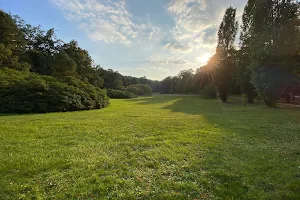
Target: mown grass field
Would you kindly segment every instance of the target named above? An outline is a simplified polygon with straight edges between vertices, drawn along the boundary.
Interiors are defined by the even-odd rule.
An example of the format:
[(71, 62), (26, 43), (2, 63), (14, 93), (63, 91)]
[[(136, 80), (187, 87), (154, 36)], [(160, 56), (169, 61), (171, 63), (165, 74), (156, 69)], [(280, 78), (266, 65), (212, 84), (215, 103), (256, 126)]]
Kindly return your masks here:
[(231, 100), (231, 103), (224, 104), (216, 100), (207, 100), (191, 96), (157, 96), (130, 100), (111, 100), (111, 107), (101, 110), (79, 112), (24, 115), (0, 115), (0, 199), (273, 199), (300, 199), (300, 109), (271, 109), (261, 105), (243, 107), (238, 100)]

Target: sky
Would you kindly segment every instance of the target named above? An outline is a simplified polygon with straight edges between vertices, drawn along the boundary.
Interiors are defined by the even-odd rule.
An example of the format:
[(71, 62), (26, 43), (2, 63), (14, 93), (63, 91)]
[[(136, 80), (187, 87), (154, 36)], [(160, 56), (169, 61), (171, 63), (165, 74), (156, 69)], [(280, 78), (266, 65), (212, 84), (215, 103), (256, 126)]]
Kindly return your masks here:
[(0, 0), (0, 8), (4, 11), (19, 15), (28, 23), (34, 25), (41, 25), (44, 30), (55, 28), (57, 37), (66, 42), (75, 39), (83, 49), (87, 49), (96, 64), (100, 64), (103, 68), (116, 70), (122, 74), (140, 77), (145, 77), (155, 80), (160, 80), (168, 76), (174, 76), (180, 71), (186, 69), (195, 69), (204, 65), (209, 57), (215, 52), (218, 28), (226, 8), (231, 5), (237, 9), (237, 17), (239, 21), (247, 0), (25, 0)]

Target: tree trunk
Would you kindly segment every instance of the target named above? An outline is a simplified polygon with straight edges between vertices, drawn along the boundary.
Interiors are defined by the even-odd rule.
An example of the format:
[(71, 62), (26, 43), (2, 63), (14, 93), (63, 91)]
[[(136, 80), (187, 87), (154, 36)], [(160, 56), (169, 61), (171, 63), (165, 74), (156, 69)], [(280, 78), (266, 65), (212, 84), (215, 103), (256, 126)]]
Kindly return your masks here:
[(291, 103), (291, 96), (289, 94), (285, 94), (285, 99), (286, 103)]
[(250, 96), (248, 96), (248, 103), (250, 104), (254, 104), (254, 98)]
[(225, 104), (227, 102), (228, 96), (228, 92), (226, 91), (219, 91), (219, 97)]

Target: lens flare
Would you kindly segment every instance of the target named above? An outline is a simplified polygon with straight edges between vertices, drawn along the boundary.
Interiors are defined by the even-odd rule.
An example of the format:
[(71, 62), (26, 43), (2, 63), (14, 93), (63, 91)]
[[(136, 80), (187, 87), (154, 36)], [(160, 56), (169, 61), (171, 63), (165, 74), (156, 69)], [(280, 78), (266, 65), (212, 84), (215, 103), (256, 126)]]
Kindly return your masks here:
[(208, 62), (212, 55), (211, 53), (207, 53), (203, 54), (201, 57), (197, 57), (196, 60), (199, 64), (206, 64)]

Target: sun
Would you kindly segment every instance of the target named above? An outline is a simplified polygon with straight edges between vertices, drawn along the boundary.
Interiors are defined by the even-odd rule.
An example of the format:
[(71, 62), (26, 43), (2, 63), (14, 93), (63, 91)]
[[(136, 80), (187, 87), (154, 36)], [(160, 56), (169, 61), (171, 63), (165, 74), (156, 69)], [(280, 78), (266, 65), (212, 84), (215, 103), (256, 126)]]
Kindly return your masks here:
[(206, 53), (204, 54), (200, 57), (196, 57), (196, 61), (200, 64), (206, 64), (208, 62), (212, 55), (211, 53)]

